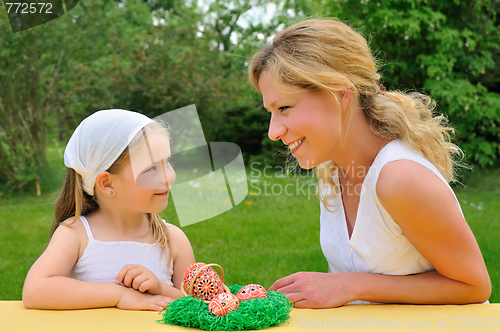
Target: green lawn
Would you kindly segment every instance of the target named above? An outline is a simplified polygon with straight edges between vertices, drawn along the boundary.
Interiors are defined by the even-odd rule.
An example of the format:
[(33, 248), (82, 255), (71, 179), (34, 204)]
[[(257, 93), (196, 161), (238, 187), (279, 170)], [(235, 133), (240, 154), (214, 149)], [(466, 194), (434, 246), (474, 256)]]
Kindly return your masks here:
[[(248, 174), (250, 195), (235, 208), (209, 220), (183, 227), (192, 244), (197, 260), (207, 263), (217, 263), (224, 268), (226, 284), (260, 283), (267, 288), (278, 278), (299, 271), (327, 271), (327, 264), (322, 254), (319, 243), (319, 201), (309, 190), (314, 181), (309, 177), (293, 176), (288, 178), (257, 176), (256, 172)], [(0, 197), (0, 294), (0, 300), (20, 300), (25, 276), (31, 265), (46, 246), (53, 213), (54, 200), (62, 175), (59, 167), (54, 167), (42, 185), (43, 194), (40, 198), (30, 194), (11, 197)], [(500, 171), (479, 171), (465, 174), (465, 187), (455, 187), (465, 215), (481, 247), (493, 284), (493, 293), (489, 301), (500, 302), (500, 268), (500, 247), (499, 243), (500, 231)], [(178, 225), (178, 221), (172, 199), (163, 215), (166, 220)], [(48, 158), (51, 164), (63, 164), (57, 147), (51, 147), (48, 151)], [(280, 170), (276, 169), (265, 174), (270, 175)], [(287, 194), (281, 192), (286, 185)]]

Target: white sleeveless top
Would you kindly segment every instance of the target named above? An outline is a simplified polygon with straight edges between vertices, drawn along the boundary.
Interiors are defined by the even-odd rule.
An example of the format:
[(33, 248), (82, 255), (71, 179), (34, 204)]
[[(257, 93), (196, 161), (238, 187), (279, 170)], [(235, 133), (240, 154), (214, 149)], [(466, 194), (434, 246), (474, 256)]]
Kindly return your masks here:
[[(410, 160), (422, 165), (429, 169), (445, 183), (449, 186), (447, 182), (437, 169), (419, 152), (412, 150), (398, 139), (387, 144), (378, 154), (363, 181), (357, 215), (350, 240), (349, 237), (341, 194), (329, 201), (334, 207), (329, 209), (336, 212), (329, 212), (321, 203), (320, 228), (320, 240), (322, 250), (328, 262), (331, 272), (366, 272), (393, 275), (404, 275), (421, 273), (435, 270), (431, 264), (417, 251), (404, 235), (402, 230), (380, 203), (376, 193), (376, 185), (379, 174), (384, 165), (392, 161), (403, 159)], [(339, 186), (338, 174), (334, 174), (334, 183)], [(458, 207), (460, 208), (458, 201), (454, 195)], [(359, 304), (364, 301), (354, 301)]]
[(168, 252), (168, 246), (164, 251), (159, 247), (154, 244), (150, 244), (131, 241), (102, 241), (94, 239), (93, 235), (89, 226), (88, 222), (84, 216), (79, 216), (86, 230), (88, 238), (88, 244), (82, 256), (77, 262), (70, 273), (69, 277), (82, 281), (95, 282), (115, 282), (116, 277), (123, 266), (130, 264), (141, 265), (150, 270), (158, 279), (166, 284), (173, 286), (172, 278), (173, 270), (173, 263), (167, 264)]

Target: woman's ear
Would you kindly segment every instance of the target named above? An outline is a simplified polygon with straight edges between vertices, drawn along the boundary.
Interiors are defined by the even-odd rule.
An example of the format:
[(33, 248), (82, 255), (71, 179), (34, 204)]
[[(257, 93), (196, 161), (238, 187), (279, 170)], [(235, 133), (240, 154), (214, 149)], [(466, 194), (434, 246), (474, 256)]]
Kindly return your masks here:
[(113, 195), (114, 188), (113, 185), (114, 175), (106, 171), (102, 171), (97, 174), (96, 179), (95, 187), (95, 191), (98, 191), (105, 195)]
[(345, 113), (349, 104), (351, 100), (351, 90), (350, 86), (346, 85), (345, 87), (344, 85), (344, 90), (341, 95), (342, 109), (343, 113)]

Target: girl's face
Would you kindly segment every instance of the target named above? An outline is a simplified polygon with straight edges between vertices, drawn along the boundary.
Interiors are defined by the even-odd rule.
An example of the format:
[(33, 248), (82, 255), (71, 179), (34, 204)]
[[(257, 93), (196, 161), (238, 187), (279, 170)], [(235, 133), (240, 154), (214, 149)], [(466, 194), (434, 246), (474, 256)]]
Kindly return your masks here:
[(169, 193), (176, 177), (175, 172), (168, 161), (171, 154), (169, 140), (166, 134), (160, 133), (151, 133), (145, 136), (145, 141), (135, 150), (130, 153), (130, 163), (126, 166), (121, 175), (119, 184), (122, 188), (116, 193), (120, 193), (125, 200), (127, 207), (133, 208), (137, 208), (138, 211), (151, 213), (163, 211), (167, 206)]
[(269, 71), (265, 70), (261, 75), (259, 81), (259, 87), (263, 97), (264, 106), (271, 115), (268, 135), (271, 140), (281, 140), (290, 150), (302, 168), (309, 169), (326, 161), (334, 159), (335, 151), (340, 145), (339, 140), (339, 113), (340, 109), (334, 98), (326, 93), (301, 92), (294, 94), (286, 94), (279, 92), (273, 87)]

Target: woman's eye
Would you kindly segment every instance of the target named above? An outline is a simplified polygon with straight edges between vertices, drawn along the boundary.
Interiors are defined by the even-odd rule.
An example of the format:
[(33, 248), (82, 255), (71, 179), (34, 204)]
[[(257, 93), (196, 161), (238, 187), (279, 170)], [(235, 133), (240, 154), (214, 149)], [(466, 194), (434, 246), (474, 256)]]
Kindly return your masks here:
[(283, 112), (290, 108), (290, 106), (284, 106), (277, 108), (281, 111), (279, 112)]

